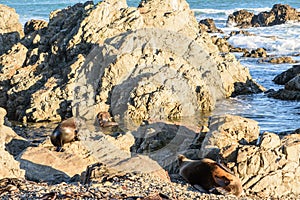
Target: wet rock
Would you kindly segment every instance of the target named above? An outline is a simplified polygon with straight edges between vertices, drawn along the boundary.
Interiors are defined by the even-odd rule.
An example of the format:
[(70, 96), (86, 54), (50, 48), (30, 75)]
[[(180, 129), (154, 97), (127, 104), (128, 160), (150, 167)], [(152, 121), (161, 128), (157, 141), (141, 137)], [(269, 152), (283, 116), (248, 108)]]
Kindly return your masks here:
[(231, 31), (229, 35), (229, 37), (231, 37), (237, 35), (251, 36), (255, 36), (256, 35), (245, 30), (239, 30), (237, 31)]
[(0, 109), (0, 155), (1, 153), (0, 160), (1, 169), (0, 172), (0, 179), (5, 178), (24, 178), (25, 174), (25, 171), (20, 168), (20, 163), (15, 160), (12, 154), (16, 154), (28, 146), (28, 142), (23, 138), (19, 136), (10, 128), (4, 125), (4, 118), (6, 114), (6, 113), (5, 109), (1, 108)]
[(245, 10), (239, 10), (241, 11), (236, 11), (232, 14), (229, 15), (227, 21), (227, 25), (230, 26), (234, 26), (242, 28), (248, 28), (252, 26), (252, 19), (254, 16), (254, 14)]
[(285, 84), (284, 89), (280, 89), (277, 91), (271, 91), (268, 93), (266, 94), (270, 97), (285, 100), (299, 100), (300, 98), (300, 90), (299, 92), (300, 84), (299, 82), (300, 80), (299, 76), (300, 72), (300, 68), (298, 65), (294, 65), (293, 68), (290, 69), (286, 71), (275, 77), (273, 81), (278, 84)]
[(258, 15), (254, 15), (254, 14), (245, 10), (243, 10), (237, 11), (232, 14), (229, 15), (227, 20), (227, 24), (231, 26), (235, 26), (241, 28), (257, 27), (262, 26), (270, 26), (277, 25), (285, 23), (289, 21), (299, 21), (300, 19), (299, 12), (294, 8), (286, 4), (276, 4), (272, 7), (271, 11), (267, 11), (259, 13)]
[(286, 4), (275, 4), (272, 8), (270, 12), (263, 12), (259, 13), (256, 19), (255, 18), (253, 24), (257, 24), (257, 23), (261, 26), (269, 26), (282, 24), (287, 22), (288, 21), (299, 21), (300, 19), (299, 12), (294, 8)]
[(213, 19), (209, 18), (207, 19), (200, 20), (199, 25), (201, 27), (203, 27), (201, 29), (208, 32), (209, 33), (223, 33), (223, 31), (222, 30), (217, 28), (215, 25), (215, 23)]
[(284, 85), (285, 84), (289, 81), (295, 77), (299, 74), (300, 74), (300, 65), (294, 65), (294, 66), (286, 71), (283, 72), (275, 77), (273, 80), (276, 84)]
[(0, 27), (0, 56), (8, 50), (15, 44), (24, 36), (21, 23), (19, 21), (19, 16), (14, 9), (2, 4), (0, 6), (0, 20), (1, 18)]
[(268, 62), (274, 64), (290, 63), (296, 63), (296, 61), (291, 57), (286, 56), (282, 57), (272, 58), (260, 60), (260, 62)]
[(264, 57), (264, 58), (268, 56), (266, 50), (267, 49), (262, 48), (258, 48), (255, 50), (251, 50), (251, 52), (244, 52), (243, 57), (247, 57), (256, 58)]
[(284, 89), (287, 90), (294, 91), (298, 91), (299, 93), (300, 89), (300, 75), (298, 75), (286, 83)]

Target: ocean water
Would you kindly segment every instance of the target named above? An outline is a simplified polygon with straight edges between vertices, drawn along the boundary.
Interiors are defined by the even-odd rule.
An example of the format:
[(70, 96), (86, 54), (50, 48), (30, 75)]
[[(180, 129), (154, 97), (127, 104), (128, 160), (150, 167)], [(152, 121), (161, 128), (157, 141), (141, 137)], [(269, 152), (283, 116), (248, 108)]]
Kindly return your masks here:
[[(263, 94), (244, 95), (224, 100), (219, 103), (212, 115), (217, 115), (226, 113), (239, 115), (253, 119), (258, 121), (262, 131), (280, 132), (291, 131), (300, 128), (300, 103), (297, 101), (283, 101), (270, 98)], [(300, 53), (300, 23), (289, 23), (287, 24), (269, 27), (253, 28), (246, 29), (251, 33), (253, 33), (257, 36), (237, 36), (231, 37), (229, 41), (233, 46), (254, 49), (261, 47), (266, 48), (269, 55), (282, 56), (292, 56), (296, 61), (300, 61), (300, 57), (294, 56), (293, 55)], [(242, 1), (238, 0), (187, 0), (191, 8), (194, 12), (197, 20), (208, 18), (214, 18), (217, 27), (222, 29), (225, 33), (219, 36), (225, 35), (238, 28), (225, 26), (228, 15), (238, 10), (243, 9), (256, 13), (264, 11), (269, 11), (275, 3), (288, 4), (300, 11), (300, 0), (264, 0), (260, 1), (246, 0)], [(20, 20), (23, 24), (30, 19), (42, 19), (47, 20), (50, 12), (57, 9), (61, 9), (79, 3), (83, 3), (86, 1), (74, 0), (0, 0), (0, 4), (4, 4), (14, 8), (20, 16)], [(281, 64), (279, 65), (256, 62), (259, 60), (252, 58), (242, 58), (240, 54), (235, 55), (243, 65), (249, 68), (253, 78), (267, 89), (273, 89), (277, 90), (283, 87), (273, 83), (272, 80), (275, 76), (292, 67), (292, 64)], [(132, 0), (127, 0), (129, 6), (137, 6), (140, 1)]]

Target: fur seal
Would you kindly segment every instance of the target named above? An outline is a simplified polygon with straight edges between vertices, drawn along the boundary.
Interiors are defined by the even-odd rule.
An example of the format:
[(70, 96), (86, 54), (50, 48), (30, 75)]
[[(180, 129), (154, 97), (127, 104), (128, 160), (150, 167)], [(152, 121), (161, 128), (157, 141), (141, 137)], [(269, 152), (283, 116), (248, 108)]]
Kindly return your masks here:
[(101, 127), (105, 127), (118, 126), (118, 123), (113, 121), (111, 116), (109, 112), (99, 112), (97, 116), (97, 118)]
[(242, 186), (240, 179), (233, 174), (225, 167), (219, 163), (207, 158), (203, 158), (199, 160), (193, 160), (189, 159), (182, 155), (178, 155), (179, 169), (179, 173), (186, 181), (194, 186), (200, 186), (201, 190), (203, 188), (206, 192), (219, 191), (217, 192), (228, 194), (232, 194), (239, 197), (243, 191)]
[(56, 151), (61, 151), (64, 144), (67, 143), (71, 142), (75, 140), (76, 140), (78, 132), (75, 121), (75, 118), (70, 118), (61, 122), (54, 130), (50, 137), (51, 143), (55, 146), (57, 147)]

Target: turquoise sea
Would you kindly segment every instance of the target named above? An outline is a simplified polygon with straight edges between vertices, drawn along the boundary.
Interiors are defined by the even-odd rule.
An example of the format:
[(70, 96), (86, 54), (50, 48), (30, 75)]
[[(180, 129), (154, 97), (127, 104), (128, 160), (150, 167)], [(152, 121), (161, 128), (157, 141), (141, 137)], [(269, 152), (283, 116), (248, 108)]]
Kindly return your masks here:
[[(254, 119), (258, 121), (262, 131), (281, 132), (294, 130), (300, 127), (300, 103), (296, 101), (285, 101), (268, 98), (265, 94), (257, 94), (253, 95), (249, 95), (232, 98), (219, 102), (218, 106), (213, 114), (216, 115), (226, 113), (235, 114)], [(290, 23), (271, 27), (254, 28), (246, 29), (250, 32), (256, 34), (256, 36), (234, 36), (228, 41), (233, 45), (237, 47), (242, 47), (250, 49), (255, 49), (259, 47), (263, 47), (267, 49), (268, 54), (279, 56), (292, 56), (296, 61), (300, 61), (300, 57), (292, 55), (300, 53), (300, 23)], [(288, 4), (300, 11), (300, 0), (263, 0), (259, 1), (247, 0), (187, 0), (191, 8), (194, 12), (197, 19), (212, 18), (215, 20), (217, 26), (225, 31), (224, 35), (238, 28), (226, 27), (226, 22), (227, 16), (235, 11), (242, 9), (246, 9), (255, 13), (265, 11), (269, 11), (275, 3)], [(0, 4), (4, 4), (14, 8), (20, 16), (20, 20), (23, 24), (30, 19), (41, 19), (48, 20), (49, 13), (56, 9), (61, 9), (79, 3), (83, 3), (86, 1), (74, 0), (0, 0)], [(273, 83), (272, 80), (278, 74), (292, 67), (292, 64), (282, 64), (278, 65), (262, 63), (258, 63), (257, 59), (249, 58), (241, 58), (241, 54), (236, 54), (236, 56), (244, 66), (248, 67), (253, 78), (258, 82), (268, 89), (273, 89), (277, 90), (283, 87)], [(127, 0), (129, 6), (137, 6), (140, 1), (132, 0)], [(269, 36), (273, 36), (271, 40)]]

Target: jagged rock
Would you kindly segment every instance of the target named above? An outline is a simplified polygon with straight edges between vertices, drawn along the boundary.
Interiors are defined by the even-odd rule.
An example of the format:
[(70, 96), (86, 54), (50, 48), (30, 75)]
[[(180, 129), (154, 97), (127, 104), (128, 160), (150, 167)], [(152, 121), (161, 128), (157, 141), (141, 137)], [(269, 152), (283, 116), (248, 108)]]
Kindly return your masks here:
[(4, 118), (6, 114), (6, 113), (5, 109), (1, 108), (0, 109), (0, 162), (1, 167), (0, 174), (0, 179), (5, 178), (24, 178), (25, 174), (25, 171), (20, 168), (20, 163), (15, 160), (13, 156), (17, 154), (21, 151), (28, 146), (28, 142), (23, 138), (19, 136), (10, 128), (4, 125)]
[(217, 28), (215, 25), (215, 24), (214, 20), (209, 18), (210, 19), (206, 19), (200, 20), (199, 25), (201, 29), (202, 30), (207, 31), (209, 33), (223, 33), (223, 31), (222, 30)]
[(274, 98), (285, 100), (300, 100), (300, 80), (299, 76), (300, 72), (300, 66), (298, 65), (294, 65), (293, 68), (290, 69), (282, 73), (274, 78), (273, 81), (278, 84), (285, 84), (284, 89), (280, 89), (277, 91), (271, 91), (267, 93), (268, 96)]
[(26, 22), (24, 26), (24, 31), (25, 35), (27, 35), (33, 32), (37, 31), (41, 29), (47, 28), (48, 24), (49, 23), (43, 20), (37, 20), (33, 19), (31, 20)]
[[(218, 67), (212, 63), (216, 61), (207, 62), (207, 59), (213, 58), (202, 47), (196, 43), (192, 46), (193, 41), (174, 32), (158, 29), (143, 29), (118, 36), (107, 41), (104, 46), (95, 48), (87, 58), (85, 65), (79, 73), (77, 83), (86, 83), (91, 86), (86, 91), (86, 85), (78, 86), (78, 99), (73, 101), (76, 108), (76, 114), (87, 119), (93, 119), (96, 114), (102, 110), (111, 110), (114, 115), (119, 115), (124, 121), (137, 119), (160, 118), (178, 118), (184, 116), (191, 116), (201, 110), (212, 110), (217, 99), (224, 98), (234, 90), (238, 90), (233, 83), (235, 77), (238, 77), (244, 79), (247, 72), (239, 68), (234, 56), (229, 54), (226, 57), (227, 60), (233, 59), (229, 68), (233, 67), (231, 64), (236, 63), (236, 71), (231, 71), (238, 74), (234, 76), (226, 66), (226, 64)], [(91, 94), (95, 91), (99, 91), (96, 97), (96, 103)], [(241, 80), (240, 88), (245, 88), (245, 80)], [(252, 91), (257, 91), (254, 86)], [(108, 52), (104, 49), (112, 49)], [(178, 41), (176, 44), (172, 41)], [(139, 47), (146, 46), (142, 49)], [(151, 48), (155, 45), (155, 49)]]
[(262, 48), (258, 48), (255, 50), (251, 50), (251, 52), (244, 52), (243, 57), (248, 57), (255, 58), (264, 57), (262, 58), (268, 57), (266, 50), (267, 49)]
[[(234, 131), (233, 127), (245, 127), (244, 130), (251, 131), (248, 127), (249, 125), (249, 121), (242, 118), (237, 122), (244, 125), (226, 127), (231, 123), (236, 121), (234, 117), (227, 117), (227, 121), (222, 117), (212, 118), (212, 122), (210, 125), (210, 132), (208, 132), (202, 144), (200, 156), (206, 156), (216, 158), (221, 158), (241, 179), (245, 193), (249, 195), (253, 194), (263, 198), (271, 196), (279, 198), (289, 193), (299, 194), (300, 190), (296, 187), (299, 183), (300, 153), (300, 135), (296, 134), (288, 135), (281, 138), (277, 134), (266, 132), (259, 138), (259, 143), (255, 144), (255, 140), (251, 143), (237, 143), (237, 138), (241, 133), (241, 131)], [(258, 138), (258, 132), (253, 138)]]
[[(104, 46), (117, 45), (117, 39), (129, 37), (133, 30), (144, 30), (144, 28), (153, 28), (176, 32), (178, 36), (172, 36), (174, 42), (169, 39), (164, 42), (172, 44), (176, 52), (182, 53), (183, 48), (177, 41), (183, 35), (189, 39), (184, 43), (188, 47), (188, 40), (192, 45), (192, 50), (198, 49), (202, 51), (204, 55), (210, 55), (211, 62), (215, 69), (210, 68), (211, 74), (203, 69), (208, 65), (205, 57), (202, 71), (198, 77), (190, 78), (191, 70), (186, 72), (188, 65), (184, 65), (181, 73), (186, 74), (182, 79), (185, 85), (192, 84), (194, 88), (186, 90), (187, 94), (192, 91), (195, 96), (188, 101), (181, 99), (180, 102), (197, 105), (199, 110), (209, 110), (213, 109), (215, 101), (220, 98), (229, 97), (232, 93), (236, 95), (243, 91), (252, 92), (262, 92), (261, 88), (252, 80), (248, 70), (240, 65), (232, 54), (220, 55), (218, 49), (211, 41), (210, 36), (206, 33), (199, 34), (199, 27), (194, 15), (185, 1), (164, 1), (160, 0), (150, 1), (142, 1), (138, 8), (128, 7), (125, 1), (107, 0), (95, 5), (90, 1), (83, 4), (79, 4), (60, 10), (54, 11), (50, 15), (48, 24), (41, 21), (30, 21), (25, 26), (26, 34), (21, 43), (28, 49), (23, 51), (21, 55), (14, 51), (8, 56), (12, 59), (27, 56), (20, 69), (15, 69), (9, 81), (0, 81), (4, 91), (1, 98), (0, 105), (6, 108), (10, 119), (22, 121), (56, 121), (72, 116), (72, 101), (76, 95), (73, 90), (76, 84), (79, 69), (87, 66), (87, 62), (93, 62), (95, 50), (91, 52), (92, 47), (104, 44)], [(114, 87), (117, 82), (109, 81), (115, 77), (114, 72), (108, 70), (109, 68), (114, 69), (113, 65), (108, 68), (109, 62), (122, 63), (122, 67), (127, 70), (135, 63), (141, 68), (151, 63), (150, 52), (154, 53), (156, 61), (151, 64), (165, 66), (166, 80), (176, 74), (168, 72), (174, 66), (175, 68), (189, 60), (198, 60), (198, 56), (186, 58), (177, 58), (172, 54), (165, 45), (159, 47), (168, 49), (158, 49), (154, 51), (146, 52), (153, 47), (146, 45), (142, 53), (146, 57), (134, 56), (128, 59), (118, 53), (128, 48), (126, 52), (131, 51), (139, 52), (135, 48), (130, 49), (129, 40), (123, 42), (129, 46), (122, 48), (110, 56), (118, 55), (115, 59), (104, 53), (105, 61), (105, 77), (101, 77), (101, 74), (95, 74), (94, 84), (102, 83), (92, 93), (98, 93), (103, 89), (100, 95), (92, 98), (101, 98), (95, 101), (104, 112), (112, 107), (110, 99), (105, 105), (104, 101), (111, 98), (111, 94), (115, 94), (121, 87)], [(159, 73), (154, 77), (148, 79), (143, 76), (143, 82), (136, 83), (134, 89), (139, 92), (132, 97), (134, 103), (129, 106), (132, 118), (145, 118), (154, 114), (144, 107), (147, 96), (154, 94), (153, 99), (157, 98), (162, 100), (156, 102), (156, 105), (163, 104), (165, 108), (165, 115), (171, 117), (177, 117), (182, 115), (181, 109), (186, 109), (176, 101), (170, 100), (170, 87), (174, 82), (167, 83), (165, 88), (158, 88), (161, 83), (150, 84), (145, 88), (150, 91), (147, 95), (143, 97), (143, 84), (152, 80), (160, 79), (161, 74)], [(151, 35), (158, 41), (158, 45), (162, 45), (163, 41), (159, 41), (158, 35)], [(206, 86), (200, 78), (205, 71)], [(177, 83), (174, 87), (178, 93), (181, 86)], [(122, 71), (120, 75), (128, 76), (130, 72)], [(83, 67), (87, 54), (91, 54), (88, 60)], [(145, 35), (145, 42), (153, 39)], [(138, 73), (141, 78), (146, 69)], [(181, 89), (181, 98), (184, 96)], [(129, 92), (127, 89), (121, 92)], [(187, 114), (192, 115), (193, 111)], [(192, 106), (190, 110), (197, 106)]]
[(0, 55), (1, 55), (11, 48), (11, 47), (19, 41), (24, 35), (22, 28), (22, 24), (19, 21), (19, 16), (16, 12), (15, 9), (9, 7), (5, 5), (0, 4), (0, 20), (1, 18), (0, 25)]
[(219, 38), (215, 36), (216, 37), (212, 37), (212, 40), (215, 45), (217, 45), (220, 52), (226, 53), (230, 52), (230, 51), (232, 47), (227, 40), (223, 38)]
[(283, 72), (275, 77), (273, 80), (276, 84), (284, 85), (285, 84), (289, 81), (295, 77), (299, 74), (300, 74), (300, 65), (294, 65), (293, 67), (284, 72)]
[(252, 26), (252, 19), (254, 16), (254, 14), (245, 10), (239, 10), (241, 11), (236, 11), (232, 14), (229, 15), (227, 21), (227, 25), (232, 26), (234, 26), (242, 28), (248, 28)]
[[(223, 152), (225, 147), (228, 155), (236, 154), (237, 149), (235, 148), (230, 148), (233, 144), (236, 148), (239, 145), (251, 144), (255, 143), (258, 138), (259, 134), (259, 130), (258, 123), (253, 120), (231, 115), (226, 115), (212, 118), (210, 122), (209, 131), (206, 135), (204, 140), (202, 143), (200, 152), (199, 157), (209, 157), (215, 160), (221, 149)], [(227, 150), (230, 149), (230, 152)]]
[(228, 16), (227, 23), (228, 25), (235, 26), (241, 28), (257, 27), (262, 26), (270, 26), (282, 24), (287, 22), (288, 21), (299, 21), (300, 19), (300, 15), (298, 11), (294, 8), (293, 8), (288, 5), (279, 4), (275, 4), (272, 8), (271, 11), (267, 12), (267, 11), (259, 13), (258, 15), (254, 15), (254, 14), (245, 10), (236, 11)]
[(268, 62), (274, 64), (290, 63), (296, 63), (296, 62), (293, 58), (288, 56), (283, 56), (285, 57), (279, 57), (275, 58), (263, 59), (259, 61), (262, 62)]

